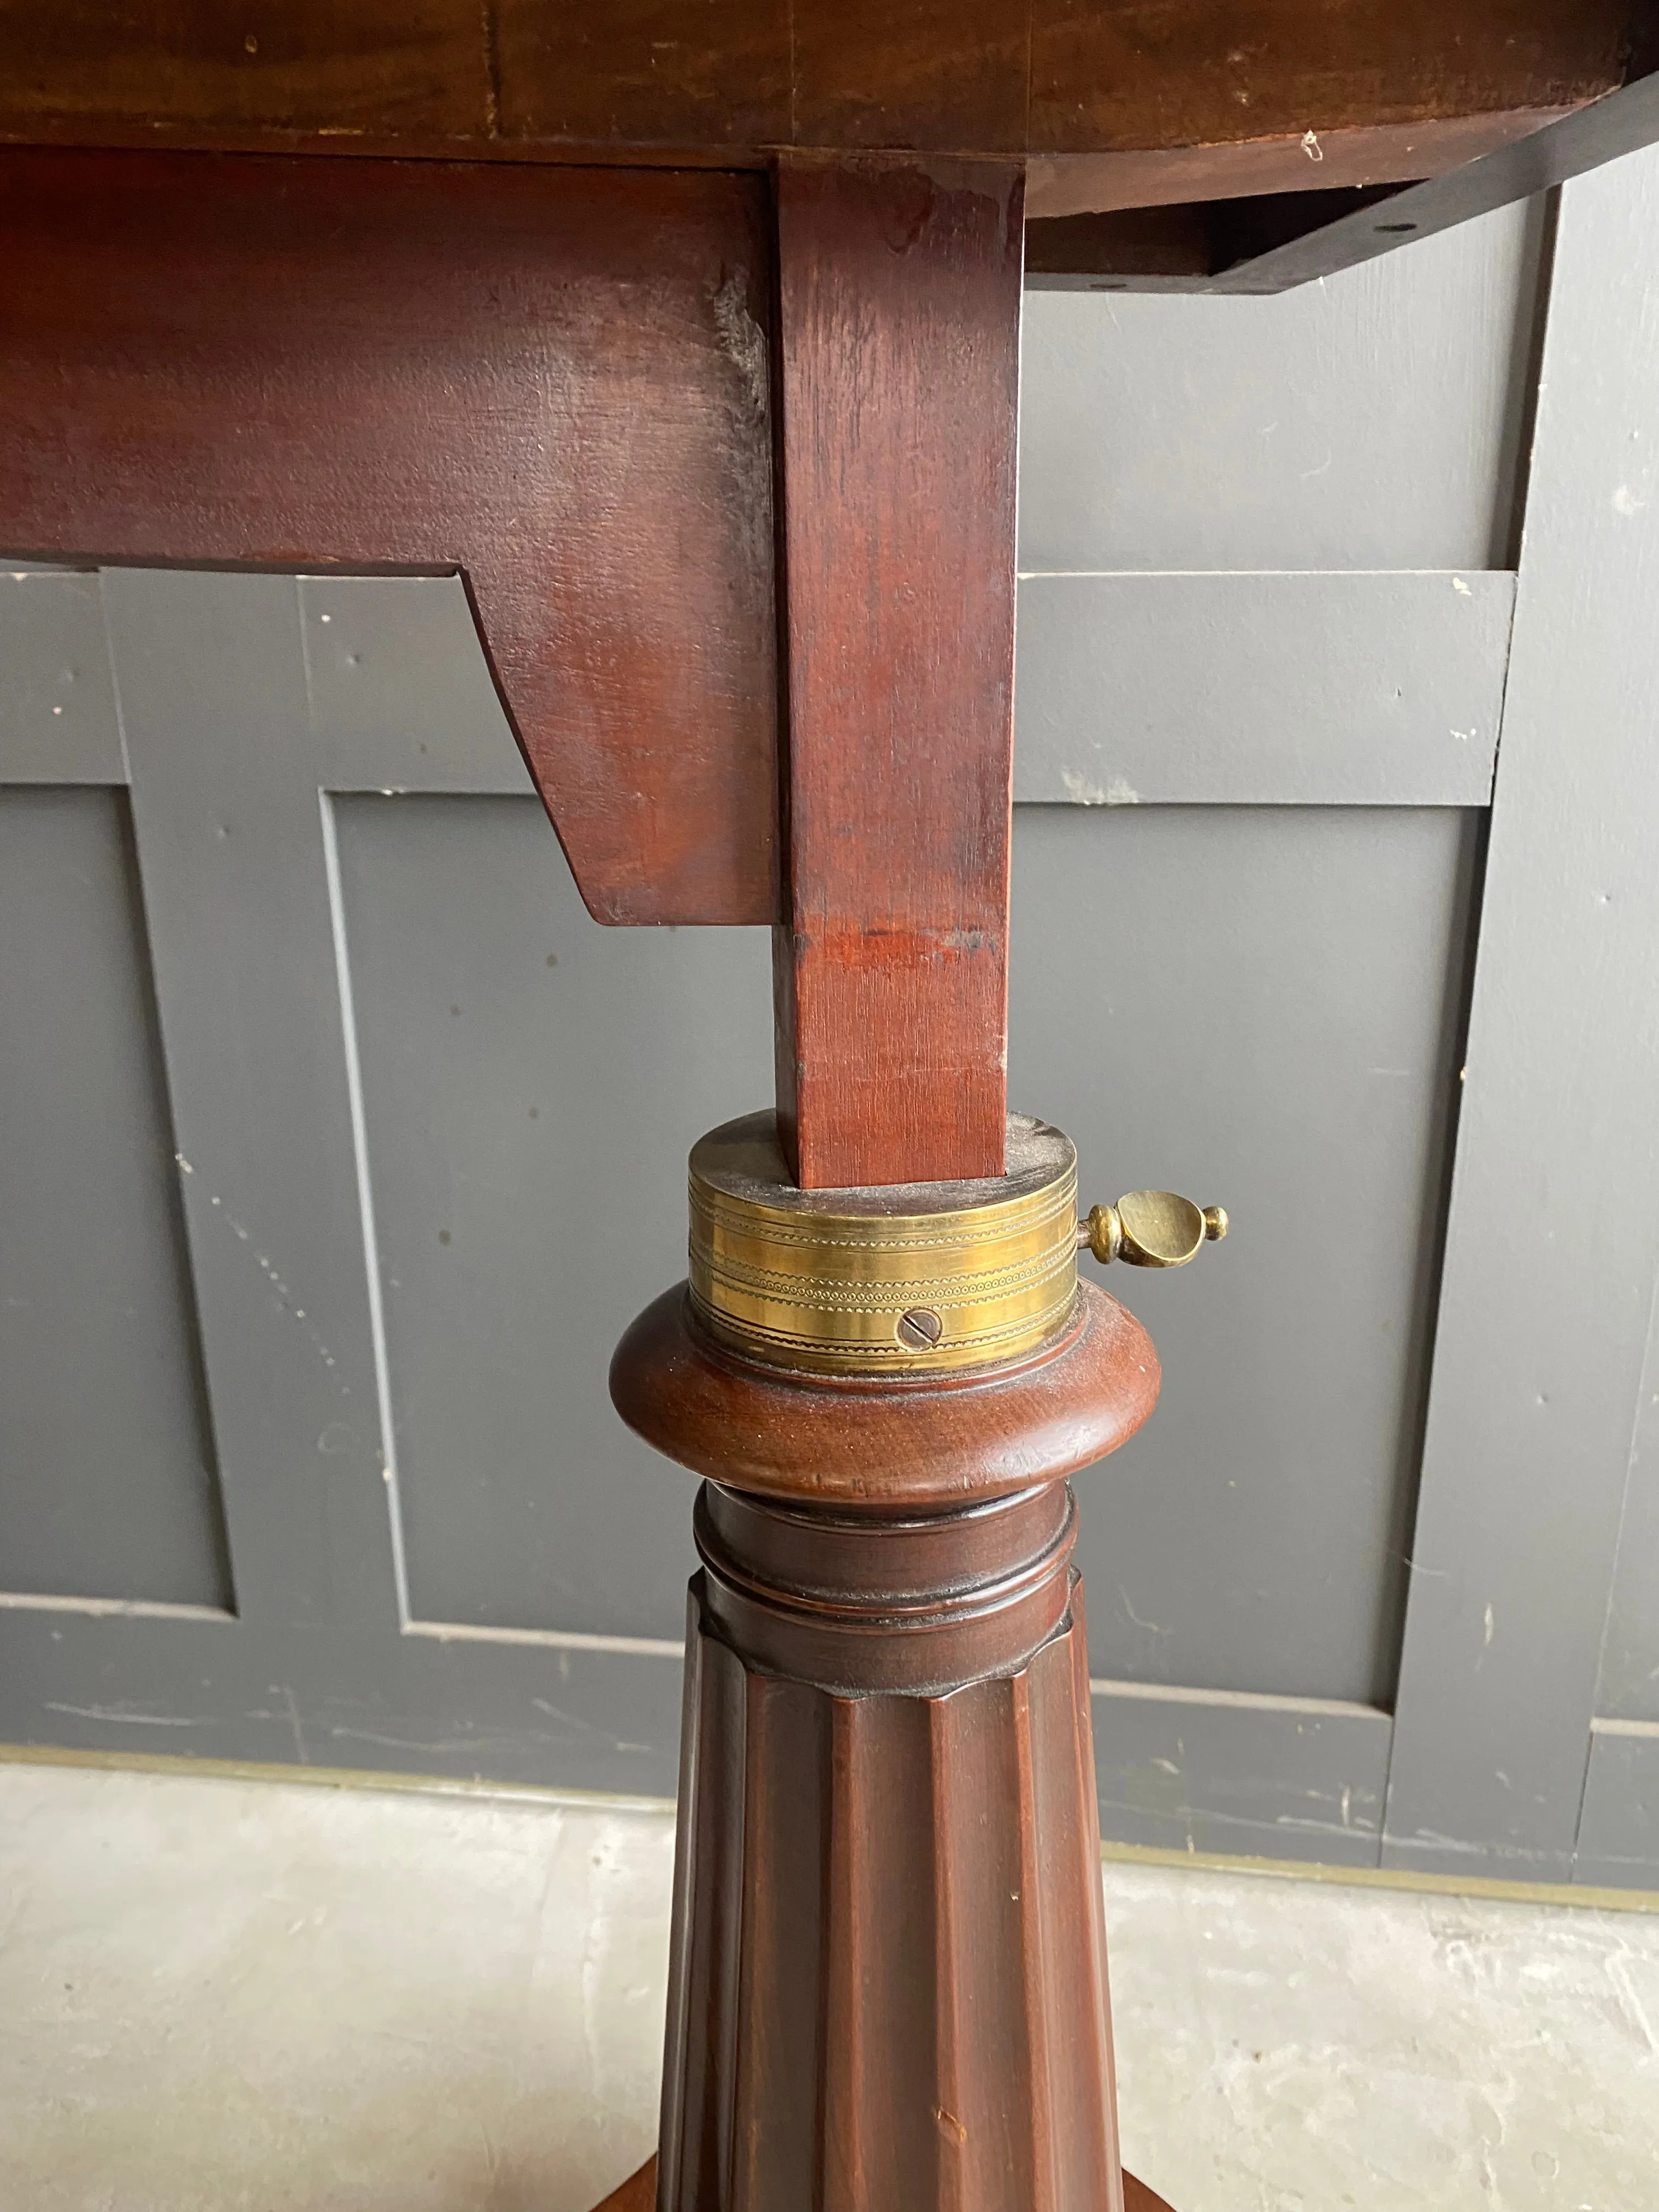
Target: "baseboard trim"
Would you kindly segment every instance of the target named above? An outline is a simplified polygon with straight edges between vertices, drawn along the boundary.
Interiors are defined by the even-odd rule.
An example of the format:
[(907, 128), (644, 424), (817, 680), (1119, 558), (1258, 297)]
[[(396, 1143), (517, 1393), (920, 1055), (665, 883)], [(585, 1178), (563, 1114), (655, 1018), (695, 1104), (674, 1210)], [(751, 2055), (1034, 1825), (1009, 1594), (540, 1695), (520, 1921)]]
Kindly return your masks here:
[(1659, 1891), (1565, 1884), (1547, 1884), (1402, 1869), (1368, 1868), (1173, 1850), (1103, 1841), (1102, 1857), (1106, 1863), (1153, 1865), (1223, 1872), (1381, 1890), (1491, 1899), (1500, 1902), (1659, 1914)]
[(546, 1807), (569, 1805), (632, 1813), (673, 1814), (674, 1799), (573, 1788), (561, 1788), (382, 1771), (203, 1758), (186, 1755), (0, 1743), (0, 1763), (161, 1774), (189, 1779), (210, 1779), (477, 1799), (495, 1802), (520, 1802)]
[[(0, 1763), (149, 1773), (197, 1779), (216, 1779), (427, 1796), (672, 1816), (673, 1799), (348, 1769), (192, 1758), (186, 1755), (88, 1750), (47, 1746), (0, 1744)], [(1469, 1897), (1518, 1904), (1659, 1914), (1659, 1891), (1528, 1882), (1176, 1850), (1103, 1841), (1100, 1855), (1105, 1863), (1224, 1873), (1392, 1892)]]

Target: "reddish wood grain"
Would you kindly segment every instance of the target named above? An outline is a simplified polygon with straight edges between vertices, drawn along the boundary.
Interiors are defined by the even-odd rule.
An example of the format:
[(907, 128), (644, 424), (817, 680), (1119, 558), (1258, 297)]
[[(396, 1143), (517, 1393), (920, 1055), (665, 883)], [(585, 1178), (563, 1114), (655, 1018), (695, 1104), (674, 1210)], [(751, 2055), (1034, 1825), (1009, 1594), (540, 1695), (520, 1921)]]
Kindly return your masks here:
[[(672, 1946), (659, 2197), (666, 2212), (705, 2212), (718, 2205), (878, 2207), (884, 2212), (1115, 2212), (1122, 2204), (1112, 2079), (1097, 1809), (1080, 1589), (1056, 1631), (1035, 1650), (933, 1694), (848, 1691), (733, 1644), (718, 1622), (712, 1567), (694, 1584), (678, 1845), (694, 1896), (731, 1905), (676, 1924)], [(923, 1592), (947, 1607), (981, 1603), (996, 1569), (994, 1530), (986, 1528), (983, 1567), (963, 1589)], [(878, 1650), (906, 1633), (870, 1619), (866, 1639)]]
[(676, 1460), (710, 1472), (695, 1516), (702, 1571), (691, 1591), (659, 2183), (665, 2212), (736, 2203), (914, 2206), (941, 2212), (1156, 2211), (1119, 2173), (1083, 1595), (1071, 1564), (1076, 1515), (1062, 1473), (1124, 1440), (1152, 1409), (1157, 1364), (1139, 1325), (1091, 1286), (1074, 1328), (1021, 1366), (974, 1376), (833, 1381), (793, 1376), (720, 1353), (689, 1322), (680, 1293), (649, 1308), (617, 1352), (611, 1390), (623, 1415)]
[(590, 908), (611, 922), (769, 921), (775, 816), (775, 696), (767, 340), (770, 216), (763, 179), (711, 173), (520, 168), (9, 149), (0, 159), (0, 546), (17, 556), (464, 569), (510, 712)]
[(787, 143), (791, 125), (791, 35), (789, 0), (495, 0), (503, 135), (520, 142), (690, 145), (730, 152)]
[(1047, 153), (1197, 146), (1264, 136), (1572, 106), (1622, 82), (1632, 38), (1648, 14), (1644, 0), (1484, 0), (1468, 9), (1443, 0), (1253, 0), (1248, 9), (1225, 0), (1033, 0), (1029, 149)]
[(596, 2212), (655, 2212), (657, 2164), (655, 2155), (610, 2193), (596, 2209)]
[(1056, 1480), (1112, 1452), (1151, 1414), (1161, 1382), (1158, 1358), (1141, 1324), (1095, 1285), (1081, 1285), (1077, 1322), (1054, 1356), (984, 1373), (870, 1380), (783, 1376), (729, 1355), (691, 1320), (683, 1287), (664, 1294), (636, 1319), (618, 1345), (611, 1370), (611, 1394), (623, 1418), (653, 1445), (684, 1466), (757, 1495), (837, 1505), (927, 1506), (1006, 1494), (1037, 1481)]
[[(654, 2157), (603, 2201), (596, 2212), (656, 2212), (657, 2164)], [(1171, 2212), (1171, 2208), (1145, 2185), (1126, 2171), (1122, 2173), (1124, 2212)]]
[(1010, 165), (787, 162), (778, 173), (780, 394), (784, 594), (787, 864), (776, 949), (779, 1114), (803, 1188), (958, 1179), (1002, 1173), (1006, 1108), (1006, 989), (1014, 605), (1014, 519), (1022, 228), (1021, 173)]
[(207, 123), (234, 128), (392, 134), (453, 141), (486, 137), (492, 128), (492, 97), (484, 15), (477, 0), (239, 0), (235, 8), (206, 0), (0, 0), (0, 112), (13, 135), (33, 120), (130, 117), (173, 127)]
[(794, 71), (789, 144), (807, 148), (875, 150), (898, 148), (1019, 155), (1026, 146), (1030, 51), (1028, 12), (1003, 0), (825, 0), (804, 7), (795, 0), (791, 12)]
[(304, 133), (447, 153), (483, 146), (759, 158), (778, 147), (1055, 155), (1204, 148), (1215, 167), (1199, 197), (1223, 197), (1229, 147), (1267, 136), (1540, 109), (1601, 95), (1639, 66), (1650, 0), (1259, 0), (1248, 9), (1222, 0), (245, 0), (234, 10), (205, 0), (0, 0), (0, 137), (126, 128), (270, 144)]
[(1327, 191), (1439, 176), (1557, 121), (1571, 109), (1557, 106), (1321, 131), (1310, 146), (1306, 130), (1201, 146), (1039, 156), (1029, 164), (1026, 200), (1028, 224), (1091, 213), (1149, 208), (1290, 191)]

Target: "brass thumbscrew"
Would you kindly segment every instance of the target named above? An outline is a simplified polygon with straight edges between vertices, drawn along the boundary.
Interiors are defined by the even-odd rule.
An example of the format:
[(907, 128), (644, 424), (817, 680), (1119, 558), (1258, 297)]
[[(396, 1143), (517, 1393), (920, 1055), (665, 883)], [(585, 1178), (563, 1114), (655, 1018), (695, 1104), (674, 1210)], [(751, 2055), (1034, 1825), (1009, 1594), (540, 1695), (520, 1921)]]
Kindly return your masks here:
[(1078, 1227), (1078, 1243), (1103, 1265), (1118, 1259), (1139, 1267), (1166, 1268), (1187, 1265), (1206, 1241), (1221, 1241), (1228, 1231), (1226, 1210), (1218, 1206), (1201, 1207), (1176, 1193), (1142, 1189), (1121, 1197), (1115, 1206), (1095, 1205)]

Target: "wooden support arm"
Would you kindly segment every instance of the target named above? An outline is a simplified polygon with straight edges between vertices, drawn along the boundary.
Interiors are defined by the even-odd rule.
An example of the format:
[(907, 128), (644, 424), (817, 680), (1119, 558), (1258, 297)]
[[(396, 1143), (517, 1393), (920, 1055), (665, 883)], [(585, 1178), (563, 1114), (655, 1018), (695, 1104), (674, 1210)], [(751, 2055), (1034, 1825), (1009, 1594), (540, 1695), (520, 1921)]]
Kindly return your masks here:
[(1017, 164), (786, 161), (777, 173), (784, 831), (775, 957), (778, 1106), (787, 1147), (805, 1188), (999, 1176), (1003, 1169), (1014, 613), (1014, 548), (1024, 176)]
[(10, 556), (463, 572), (508, 712), (590, 909), (606, 923), (769, 922), (776, 814), (770, 397), (767, 366), (773, 223), (765, 179), (712, 172), (568, 169), (0, 149), (0, 541)]

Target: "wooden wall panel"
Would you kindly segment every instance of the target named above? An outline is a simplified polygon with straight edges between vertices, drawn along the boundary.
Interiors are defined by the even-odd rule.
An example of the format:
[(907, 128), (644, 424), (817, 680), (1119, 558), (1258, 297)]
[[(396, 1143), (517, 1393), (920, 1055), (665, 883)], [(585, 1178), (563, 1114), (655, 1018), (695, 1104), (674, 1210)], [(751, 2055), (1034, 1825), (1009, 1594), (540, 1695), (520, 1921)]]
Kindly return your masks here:
[[(240, 1586), (253, 1592), (267, 1552), (294, 1604), (241, 1622), (130, 1620), (0, 1603), (0, 1737), (152, 1750), (164, 1729), (170, 1750), (671, 1792), (688, 1533), (683, 1477), (630, 1440), (605, 1406), (603, 1347), (683, 1263), (683, 1158), (696, 1132), (766, 1097), (770, 1036), (760, 932), (595, 930), (561, 872), (453, 578), (113, 578), (118, 598), (141, 584), (114, 656), (134, 775), (150, 787), (139, 862), (158, 885), (170, 1101), (193, 1172), (179, 1183), (201, 1232), (203, 1307), (234, 1492)], [(1420, 1048), (1443, 972), (1444, 828), (1421, 811), (1381, 824), (1340, 811), (1067, 806), (1016, 810), (1014, 1103), (1048, 1111), (1076, 1136), (1094, 1194), (1165, 1178), (1229, 1196), (1254, 1295), (1241, 1303), (1224, 1266), (1124, 1283), (1171, 1352), (1165, 1409), (1104, 1481), (1079, 1480), (1098, 1673), (1154, 1681), (1097, 1697), (1097, 1747), (1111, 1833), (1291, 1856), (1364, 1857), (1385, 1716), (1297, 1699), (1363, 1698), (1391, 1547), (1378, 1536), (1399, 1415), (1391, 1364), (1413, 1312), (1410, 1256), (1423, 1179), (1412, 1135), (1447, 1068)], [(24, 615), (0, 670), (57, 730), (58, 675), (106, 664), (96, 577), (7, 578), (0, 599), (89, 600), (94, 628)], [(372, 1223), (339, 1191), (338, 1121), (328, 1101), (349, 1030)], [(351, 1302), (377, 1281), (394, 1483), (382, 1480), (373, 1368)], [(1358, 1190), (1352, 1261), (1334, 1298), (1312, 1223)], [(349, 1624), (315, 1626), (308, 1531), (323, 1532)], [(410, 1621), (380, 1632), (391, 1528), (404, 1534)], [(336, 935), (304, 902), (331, 814)], [(76, 1474), (68, 1434), (29, 1465), (62, 1487)], [(40, 763), (30, 732), (15, 726), (0, 776)], [(622, 1243), (604, 1194), (626, 1183), (636, 1200)], [(1287, 1399), (1275, 1363), (1323, 1382)], [(1158, 1692), (1170, 1680), (1211, 1686), (1186, 1705)], [(262, 1253), (306, 1319), (283, 1309)], [(319, 1413), (318, 1383), (351, 1388)]]
[(465, 569), (517, 729), (592, 912), (614, 923), (769, 921), (775, 708), (767, 340), (769, 212), (763, 179), (714, 173), (522, 168), (15, 150), (0, 153), (0, 547), (35, 556)]
[(1659, 933), (1659, 786), (1652, 736), (1659, 717), (1659, 397), (1651, 368), (1659, 336), (1659, 160), (1652, 155), (1574, 183), (1564, 192), (1552, 276), (1439, 1298), (1398, 1698), (1384, 1863), (1405, 1869), (1551, 1881), (1571, 1878), (1630, 1464), (1659, 1263), (1659, 1033), (1652, 983)]
[(850, 167), (787, 162), (778, 177), (783, 545), (786, 580), (787, 884), (777, 945), (778, 1103), (806, 1188), (971, 1177), (1002, 1173), (1014, 604), (1014, 520), (1023, 180), (1018, 165)]

